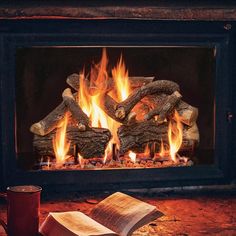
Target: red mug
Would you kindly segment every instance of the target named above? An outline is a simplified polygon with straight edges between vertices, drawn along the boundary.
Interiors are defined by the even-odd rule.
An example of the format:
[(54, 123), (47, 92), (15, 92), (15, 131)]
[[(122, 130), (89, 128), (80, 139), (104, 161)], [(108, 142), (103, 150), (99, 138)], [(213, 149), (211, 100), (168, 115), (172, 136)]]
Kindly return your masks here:
[(0, 194), (0, 196), (6, 198), (7, 202), (8, 202), (7, 207), (7, 224), (2, 220), (0, 218), (0, 225), (2, 225), (6, 232), (8, 236), (38, 236), (39, 219), (40, 201), (40, 195), (42, 188), (38, 186), (24, 185), (26, 186), (13, 186), (7, 188), (7, 193), (3, 194)]

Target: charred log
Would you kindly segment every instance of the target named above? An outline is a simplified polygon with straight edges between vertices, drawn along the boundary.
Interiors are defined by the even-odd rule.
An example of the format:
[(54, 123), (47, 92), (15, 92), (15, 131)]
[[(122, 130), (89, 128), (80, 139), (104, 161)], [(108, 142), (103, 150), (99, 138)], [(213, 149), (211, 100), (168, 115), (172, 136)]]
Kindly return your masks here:
[(79, 130), (82, 131), (83, 131), (87, 128), (88, 128), (89, 123), (89, 119), (88, 117), (83, 111), (75, 100), (75, 99), (72, 94), (70, 89), (68, 88), (66, 89), (65, 89), (62, 95), (64, 102), (68, 108), (68, 109), (71, 113), (74, 119), (77, 120)]
[(179, 86), (175, 82), (164, 80), (159, 80), (146, 84), (148, 85), (143, 86), (140, 88), (131, 93), (129, 97), (125, 100), (117, 105), (115, 116), (120, 119), (122, 120), (126, 117), (137, 103), (143, 98), (148, 95), (165, 93), (166, 94), (171, 94), (176, 91), (179, 91)]
[[(120, 142), (120, 153), (123, 154), (130, 150), (137, 152), (143, 152), (146, 145), (150, 143), (155, 143), (157, 152), (160, 148), (161, 141), (166, 144), (168, 144), (168, 126), (167, 122), (163, 123), (164, 124), (159, 124), (154, 121), (150, 120), (147, 121), (136, 123), (129, 125), (123, 125), (119, 127), (118, 131), (118, 135)], [(183, 142), (180, 151), (183, 150), (187, 151), (188, 150), (192, 152), (193, 148), (196, 146), (199, 141), (199, 136), (197, 126), (195, 126), (192, 131), (188, 126), (184, 126), (183, 135)]]
[(180, 117), (182, 123), (187, 124), (185, 125), (191, 126), (195, 124), (198, 117), (198, 109), (195, 107), (194, 107), (183, 101), (181, 101), (177, 104), (176, 109)]
[[(83, 132), (79, 131), (77, 127), (67, 127), (66, 137), (70, 142), (70, 146), (69, 155), (74, 155), (74, 146), (76, 145), (78, 149), (77, 149), (80, 154), (83, 158), (102, 157), (108, 144), (111, 137), (111, 133), (108, 129), (100, 128), (92, 128)], [(41, 156), (54, 156), (53, 143), (53, 139), (55, 135), (55, 130), (49, 134), (44, 136), (34, 135), (33, 146), (37, 154)]]
[(120, 153), (123, 154), (129, 150), (141, 152), (143, 152), (144, 147), (149, 143), (159, 142), (163, 139), (163, 142), (167, 142), (167, 132), (168, 126), (165, 124), (157, 125), (159, 124), (153, 121), (146, 121), (144, 122), (140, 122), (129, 125), (123, 125), (119, 127), (118, 131), (118, 135), (120, 142)]
[(145, 119), (148, 120), (149, 120), (155, 116), (158, 115), (158, 117), (157, 122), (162, 123), (173, 111), (176, 106), (180, 100), (182, 96), (178, 91), (175, 91), (174, 93), (168, 96), (167, 97), (166, 101), (160, 106), (158, 106), (147, 114), (146, 113)]
[(63, 100), (63, 102), (59, 105), (51, 112), (44, 118), (38, 122), (33, 124), (30, 128), (30, 131), (35, 134), (43, 136), (48, 134), (55, 129), (59, 125), (60, 121), (64, 118), (66, 113), (68, 110), (67, 106), (66, 105)]

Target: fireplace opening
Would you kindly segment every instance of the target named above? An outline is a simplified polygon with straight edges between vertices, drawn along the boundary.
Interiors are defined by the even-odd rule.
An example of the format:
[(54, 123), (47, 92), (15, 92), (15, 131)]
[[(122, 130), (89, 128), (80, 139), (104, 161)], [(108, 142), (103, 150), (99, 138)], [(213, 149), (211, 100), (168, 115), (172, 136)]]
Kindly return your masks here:
[(214, 155), (214, 103), (215, 47), (185, 46), (125, 47), (69, 47), (58, 46), (56, 47), (40, 47), (18, 48), (16, 52), (16, 140), (17, 160), (18, 168), (26, 170), (89, 170), (131, 168), (149, 168), (186, 167), (194, 165), (211, 165), (215, 164)]

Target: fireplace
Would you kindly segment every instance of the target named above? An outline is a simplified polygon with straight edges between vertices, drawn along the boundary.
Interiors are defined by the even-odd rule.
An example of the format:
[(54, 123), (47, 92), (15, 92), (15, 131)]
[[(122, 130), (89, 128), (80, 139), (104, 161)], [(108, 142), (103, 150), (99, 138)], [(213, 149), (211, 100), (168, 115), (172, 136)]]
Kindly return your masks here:
[[(24, 169), (40, 169), (44, 170), (67, 169), (82, 169), (142, 168), (159, 168), (175, 166), (185, 166), (201, 163), (213, 164), (214, 102), (213, 82), (215, 67), (214, 48), (200, 47), (118, 47), (110, 46), (109, 48), (89, 47), (60, 47), (22, 48), (17, 51), (16, 58), (16, 81), (20, 83), (16, 85), (16, 106), (18, 161), (18, 166)], [(161, 77), (166, 78), (174, 78), (171, 80), (159, 80), (158, 70)], [(185, 93), (187, 101), (194, 102), (195, 107), (184, 101)], [(198, 118), (198, 107), (200, 107), (202, 118)], [(200, 139), (199, 128), (201, 133), (207, 133)], [(132, 71), (128, 70), (129, 65), (125, 65), (127, 59)], [(70, 88), (65, 89), (65, 81)], [(46, 110), (51, 112), (45, 116)], [(113, 59), (118, 56), (117, 62)], [(56, 96), (58, 90), (61, 94)], [(77, 92), (72, 94), (72, 89)], [(48, 103), (49, 97), (52, 102)], [(29, 99), (27, 93), (31, 94)], [(113, 62), (114, 66), (109, 66)], [(139, 76), (134, 76), (136, 72)], [(204, 155), (204, 159), (199, 158)]]
[(1, 63), (1, 124), (2, 154), (1, 165), (3, 185), (22, 184), (38, 184), (49, 188), (89, 190), (104, 189), (139, 188), (230, 183), (234, 179), (232, 166), (235, 162), (233, 146), (233, 126), (232, 122), (233, 106), (232, 94), (235, 89), (233, 64), (235, 35), (234, 30), (234, 22), (214, 21), (179, 21), (124, 19), (15, 19), (2, 22), (1, 45), (2, 54)]

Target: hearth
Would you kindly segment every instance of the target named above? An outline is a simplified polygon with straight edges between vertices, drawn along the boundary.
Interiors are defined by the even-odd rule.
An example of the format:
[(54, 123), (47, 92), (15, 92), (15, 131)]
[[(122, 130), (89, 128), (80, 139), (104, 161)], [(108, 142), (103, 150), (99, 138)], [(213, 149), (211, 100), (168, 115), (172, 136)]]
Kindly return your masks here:
[(4, 185), (19, 184), (37, 184), (51, 188), (90, 190), (117, 188), (144, 188), (148, 187), (194, 185), (229, 183), (234, 178), (232, 164), (236, 163), (233, 155), (232, 128), (233, 101), (232, 96), (235, 86), (232, 79), (235, 72), (233, 68), (235, 35), (234, 30), (234, 22), (214, 21), (168, 21), (124, 19), (49, 19), (33, 19), (29, 20), (18, 19), (1, 22), (1, 48), (2, 52), (1, 65), (1, 99), (2, 175)]
[[(22, 88), (17, 91), (20, 102), (20, 97), (26, 97), (20, 103), (17, 110), (18, 114), (25, 114), (17, 121), (17, 126), (22, 130), (18, 139), (19, 154), (18, 159), (25, 170), (27, 163), (31, 163), (30, 169), (54, 170), (59, 169), (78, 169), (135, 168), (179, 166), (192, 165), (193, 159), (197, 158), (195, 152), (199, 143), (199, 133), (197, 123), (198, 109), (183, 101), (179, 85), (174, 81), (157, 79), (153, 76), (145, 77), (137, 76), (129, 77), (122, 54), (114, 68), (109, 71), (109, 62), (107, 50), (113, 55), (120, 50), (131, 59), (135, 56), (140, 60), (151, 57), (152, 67), (143, 71), (153, 70), (158, 63), (158, 58), (175, 56), (185, 63), (185, 57), (180, 55), (187, 53), (194, 57), (208, 57), (206, 66), (199, 67), (192, 62), (188, 62), (189, 66), (196, 71), (205, 70), (205, 77), (212, 81), (214, 64), (213, 51), (205, 48), (144, 48), (140, 47), (126, 48), (115, 48), (102, 49), (96, 48), (70, 48), (69, 52), (73, 55), (68, 54), (68, 48), (49, 48), (20, 50), (17, 60), (20, 64), (17, 76), (20, 84), (17, 88)], [(28, 139), (24, 132), (29, 122), (23, 122), (27, 116), (32, 121), (32, 114), (41, 118), (45, 108), (53, 106), (42, 101), (54, 96), (53, 90), (57, 90), (56, 86), (63, 87), (65, 82), (61, 77), (57, 82), (51, 85), (47, 80), (54, 81), (54, 69), (45, 68), (45, 64), (53, 68), (51, 63), (46, 59), (48, 51), (54, 61), (56, 55), (61, 54), (62, 62), (68, 57), (90, 53), (102, 52), (101, 62), (95, 63), (87, 73), (82, 65), (79, 74), (73, 73), (66, 78), (66, 83), (76, 91), (73, 95), (70, 88), (66, 88), (62, 93), (62, 99), (55, 98), (56, 102), (62, 100), (50, 113), (39, 121), (31, 125), (30, 130), (34, 135), (33, 140), (30, 134)], [(209, 129), (213, 131), (213, 127), (207, 127), (212, 123), (213, 113), (213, 96), (205, 101), (206, 107), (201, 107), (205, 115), (204, 119), (209, 120), (208, 125), (201, 127), (204, 131)], [(52, 77), (40, 80), (38, 75), (32, 75), (30, 84), (27, 83), (26, 74), (31, 73), (32, 68), (37, 68), (41, 71), (47, 70)], [(41, 67), (38, 60), (31, 59), (31, 63), (27, 62), (30, 54), (33, 58), (43, 52), (44, 62)], [(184, 85), (188, 81), (182, 80), (181, 83), (190, 90), (187, 94), (193, 94), (193, 88), (190, 84)], [(64, 74), (68, 66), (62, 64), (56, 73)], [(24, 91), (35, 91), (29, 101)], [(28, 106), (29, 114), (21, 112), (24, 106)], [(136, 59), (133, 66), (134, 71), (138, 71), (135, 65), (139, 63)], [(209, 132), (208, 139), (213, 140), (213, 132)], [(173, 77), (181, 77), (175, 70)], [(44, 87), (43, 93), (39, 96), (41, 87)], [(213, 150), (210, 144), (206, 149)], [(23, 147), (29, 152), (22, 152)], [(22, 65), (21, 61), (29, 63)], [(169, 73), (164, 77), (171, 77)], [(144, 61), (142, 67), (146, 67)], [(35, 107), (41, 108), (36, 111)], [(202, 143), (206, 142), (203, 137)], [(26, 157), (28, 161), (24, 164)], [(201, 98), (194, 98), (193, 101)], [(178, 66), (182, 66), (181, 62)], [(201, 145), (200, 149), (204, 149)]]

